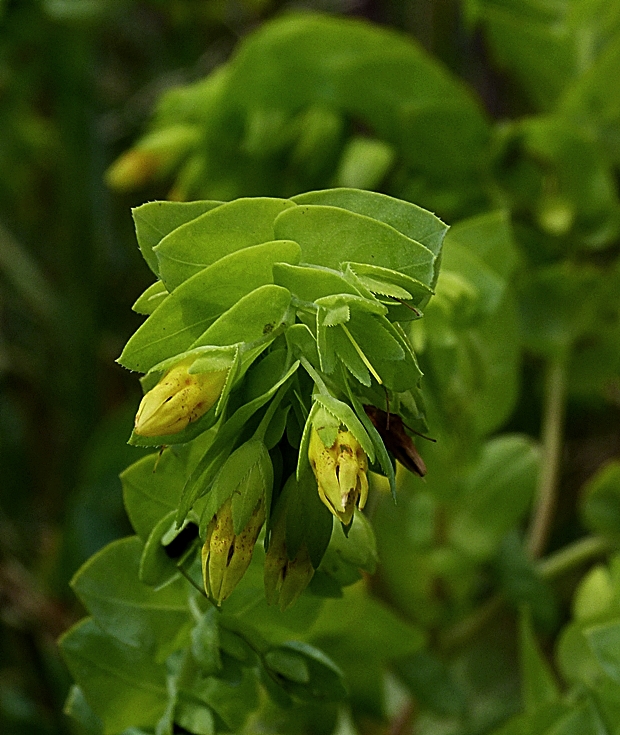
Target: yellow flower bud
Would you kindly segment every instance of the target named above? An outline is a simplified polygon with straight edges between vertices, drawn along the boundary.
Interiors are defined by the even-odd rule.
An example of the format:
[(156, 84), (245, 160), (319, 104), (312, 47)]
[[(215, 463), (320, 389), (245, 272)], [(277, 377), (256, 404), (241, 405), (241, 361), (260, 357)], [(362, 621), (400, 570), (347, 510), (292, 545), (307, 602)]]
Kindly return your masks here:
[(312, 578), (314, 571), (306, 545), (304, 542), (293, 559), (288, 558), (285, 540), (285, 513), (281, 513), (274, 524), (265, 560), (264, 573), (265, 594), (268, 604), (278, 604), (282, 612), (293, 604), (307, 586)]
[(326, 447), (313, 426), (310, 439), (308, 456), (318, 484), (318, 492), (322, 501), (334, 515), (346, 526), (351, 522), (355, 506), (361, 509), (365, 506), (368, 493), (368, 482), (367, 477), (368, 461), (366, 455), (353, 435), (348, 431), (339, 431), (332, 447)]
[(238, 535), (234, 535), (231, 501), (230, 497), (221, 507), (210, 522), (207, 532), (207, 537), (202, 549), (202, 565), (204, 585), (208, 596), (219, 605), (231, 594), (250, 564), (254, 547), (265, 518), (264, 498), (259, 501), (245, 528)]
[(190, 374), (188, 370), (195, 358), (192, 357), (180, 362), (168, 371), (154, 388), (147, 392), (141, 401), (135, 420), (135, 433), (141, 436), (150, 437), (170, 435), (180, 432), (190, 423), (197, 420), (215, 404), (220, 396), (226, 380), (227, 370), (195, 374)]

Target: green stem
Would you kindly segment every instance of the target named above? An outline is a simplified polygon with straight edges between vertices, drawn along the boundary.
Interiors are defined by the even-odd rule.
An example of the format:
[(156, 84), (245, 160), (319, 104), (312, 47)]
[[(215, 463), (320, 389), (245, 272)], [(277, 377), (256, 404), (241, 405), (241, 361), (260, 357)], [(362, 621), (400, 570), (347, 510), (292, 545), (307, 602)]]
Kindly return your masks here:
[(579, 540), (565, 547), (548, 557), (540, 561), (537, 565), (537, 570), (543, 579), (550, 580), (592, 559), (605, 554), (610, 550), (611, 544), (607, 539), (596, 536), (591, 536)]
[(547, 543), (557, 502), (559, 470), (562, 450), (563, 426), (567, 387), (567, 356), (565, 352), (548, 364), (545, 381), (545, 390), (542, 425), (542, 462), (538, 484), (536, 505), (529, 530), (527, 545), (531, 558), (537, 558), (542, 554)]

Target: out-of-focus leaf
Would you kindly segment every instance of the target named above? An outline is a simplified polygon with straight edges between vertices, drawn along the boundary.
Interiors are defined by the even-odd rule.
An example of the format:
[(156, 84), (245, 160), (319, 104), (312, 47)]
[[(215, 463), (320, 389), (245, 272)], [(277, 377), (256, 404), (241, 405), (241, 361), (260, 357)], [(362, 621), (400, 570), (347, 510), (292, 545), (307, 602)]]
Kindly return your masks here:
[(103, 735), (114, 735), (131, 727), (153, 727), (165, 710), (167, 698), (165, 667), (154, 662), (142, 648), (129, 646), (108, 635), (89, 617), (74, 626), (61, 638), (60, 645), (62, 653), (72, 675), (83, 691), (90, 706), (103, 723)]
[(620, 538), (620, 461), (610, 461), (595, 474), (586, 484), (583, 489), (583, 498), (581, 508), (581, 514), (584, 522), (592, 531), (614, 539)]
[(486, 558), (494, 552), (502, 538), (518, 521), (528, 508), (535, 489), (539, 468), (539, 455), (536, 447), (526, 436), (514, 435), (505, 435), (487, 442), (477, 463), (463, 480), (463, 490), (454, 517), (450, 533), (452, 541), (469, 554), (482, 559)]
[(559, 701), (560, 691), (558, 685), (548, 663), (544, 658), (535, 637), (530, 612), (522, 612), (519, 625), (520, 635), (520, 659), (522, 678), (522, 694), (524, 707), (527, 712), (535, 712), (539, 707)]

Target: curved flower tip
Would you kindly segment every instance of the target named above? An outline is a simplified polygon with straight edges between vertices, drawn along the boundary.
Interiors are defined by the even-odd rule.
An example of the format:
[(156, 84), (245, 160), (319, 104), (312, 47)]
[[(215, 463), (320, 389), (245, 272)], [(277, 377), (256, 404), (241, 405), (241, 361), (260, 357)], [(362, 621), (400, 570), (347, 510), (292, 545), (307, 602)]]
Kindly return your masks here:
[(204, 586), (208, 596), (219, 605), (231, 594), (245, 573), (251, 561), (255, 544), (265, 519), (265, 509), (264, 498), (259, 501), (244, 529), (238, 534), (234, 535), (231, 502), (230, 497), (221, 507), (210, 522), (207, 532), (207, 537), (202, 550), (202, 565)]
[(336, 517), (346, 526), (351, 522), (356, 504), (361, 510), (365, 505), (368, 493), (368, 481), (367, 477), (368, 461), (366, 455), (353, 435), (348, 431), (339, 431), (332, 447), (326, 447), (313, 426), (309, 446), (308, 457), (318, 483), (318, 490), (321, 500)]
[(181, 431), (190, 423), (195, 421), (208, 411), (217, 401), (223, 389), (228, 371), (226, 370), (195, 374), (189, 374), (189, 368), (193, 362), (193, 357), (176, 365), (168, 371), (156, 386), (145, 394), (140, 404), (135, 420), (135, 433), (142, 436), (151, 437), (175, 434)]

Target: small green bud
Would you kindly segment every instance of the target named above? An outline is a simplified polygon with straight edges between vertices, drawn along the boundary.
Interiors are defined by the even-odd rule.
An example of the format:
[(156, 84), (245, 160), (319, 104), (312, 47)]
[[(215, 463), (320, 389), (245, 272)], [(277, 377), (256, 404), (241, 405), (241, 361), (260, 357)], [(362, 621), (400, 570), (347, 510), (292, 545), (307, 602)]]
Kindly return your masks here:
[(326, 447), (313, 426), (309, 445), (308, 456), (318, 484), (319, 496), (328, 509), (346, 526), (351, 522), (355, 506), (361, 509), (365, 506), (368, 493), (368, 482), (367, 477), (368, 461), (366, 455), (353, 435), (348, 431), (339, 430), (334, 444), (330, 447)]
[(312, 579), (314, 571), (306, 545), (304, 542), (293, 559), (288, 557), (285, 539), (286, 514), (282, 511), (276, 520), (272, 529), (269, 547), (266, 554), (264, 570), (264, 581), (266, 598), (269, 605), (277, 604), (283, 611), (295, 602)]
[(263, 497), (257, 504), (246, 526), (239, 534), (235, 535), (233, 525), (231, 497), (221, 507), (210, 522), (207, 532), (207, 537), (202, 549), (202, 563), (204, 586), (208, 596), (219, 605), (231, 594), (250, 564), (254, 547), (265, 518), (265, 506)]
[(163, 436), (179, 433), (190, 423), (201, 417), (217, 402), (225, 383), (228, 370), (223, 370), (204, 373), (191, 374), (188, 370), (195, 358), (189, 358), (177, 364), (166, 373), (156, 386), (144, 395), (135, 418), (135, 434), (147, 437)]

